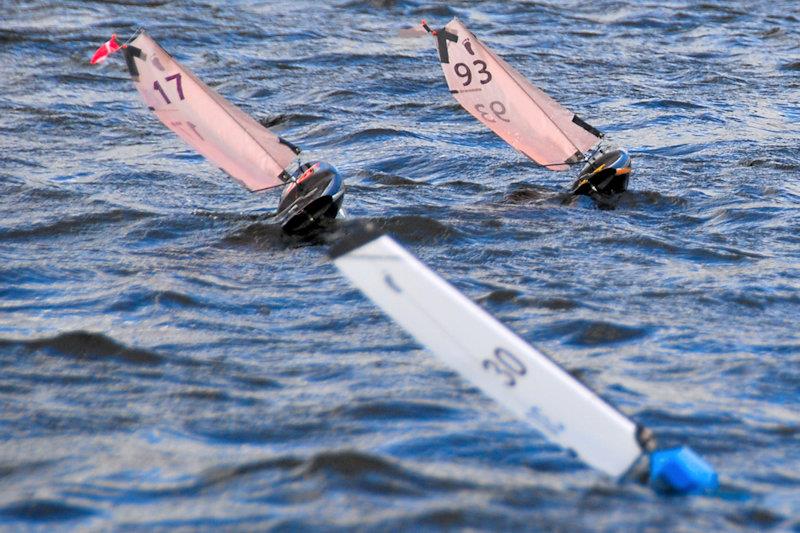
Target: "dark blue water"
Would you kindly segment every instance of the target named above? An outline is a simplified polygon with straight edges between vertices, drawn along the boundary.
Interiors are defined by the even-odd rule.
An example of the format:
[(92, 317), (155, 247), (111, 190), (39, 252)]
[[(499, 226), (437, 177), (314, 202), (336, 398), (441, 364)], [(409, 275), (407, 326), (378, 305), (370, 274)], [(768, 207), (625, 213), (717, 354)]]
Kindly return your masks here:
[[(440, 529), (673, 530), (800, 529), (800, 184), (800, 52), (796, 2), (554, 2), (456, 1), (433, 8), (423, 1), (151, 2), (24, 1), (3, 3), (0, 48), (0, 527), (127, 529)], [(724, 488), (713, 497), (664, 497), (636, 484), (616, 484), (577, 462), (477, 392), (414, 343), (338, 275), (320, 244), (291, 241), (259, 217), (278, 202), (270, 195), (250, 195), (192, 152), (146, 112), (118, 56), (99, 69), (86, 60), (113, 31), (125, 37), (141, 26), (219, 91), (317, 157), (336, 164), (350, 185), (345, 204), (352, 218), (376, 220), (442, 275), (658, 435), (662, 445), (690, 444), (718, 468)], [(575, 175), (538, 169), (460, 110), (448, 93), (431, 40), (397, 40), (394, 31), (424, 18), (440, 26), (457, 15), (523, 73), (632, 151), (635, 169), (631, 191), (614, 211), (601, 211), (587, 201), (561, 206), (559, 194)]]

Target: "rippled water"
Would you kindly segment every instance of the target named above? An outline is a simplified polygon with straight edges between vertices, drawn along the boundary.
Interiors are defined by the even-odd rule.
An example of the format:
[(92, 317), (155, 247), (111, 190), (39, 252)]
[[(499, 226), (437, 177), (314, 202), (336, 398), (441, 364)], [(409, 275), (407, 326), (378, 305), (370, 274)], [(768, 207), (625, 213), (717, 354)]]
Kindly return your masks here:
[[(455, 1), (435, 8), (422, 1), (119, 2), (23, 1), (4, 4), (0, 47), (0, 526), (258, 529), (312, 527), (530, 529), (800, 529), (800, 342), (796, 333), (800, 306), (799, 120), (799, 16), (795, 2), (592, 2)], [(326, 245), (289, 241), (259, 216), (277, 203), (276, 197), (248, 194), (181, 144), (140, 104), (120, 58), (94, 69), (86, 59), (112, 31), (126, 36), (141, 26), (224, 94), (316, 156), (336, 165), (350, 184), (345, 204), (352, 218), (376, 220), (448, 279), (658, 435), (662, 445), (690, 444), (717, 466), (724, 487), (716, 497), (668, 498), (632, 483), (617, 485), (577, 462), (478, 393), (418, 346), (345, 282), (326, 259)], [(600, 211), (587, 201), (561, 206), (559, 194), (574, 176), (536, 168), (460, 110), (448, 93), (431, 40), (398, 40), (393, 32), (424, 18), (440, 26), (456, 15), (530, 78), (632, 151), (635, 169), (631, 191), (614, 211)]]

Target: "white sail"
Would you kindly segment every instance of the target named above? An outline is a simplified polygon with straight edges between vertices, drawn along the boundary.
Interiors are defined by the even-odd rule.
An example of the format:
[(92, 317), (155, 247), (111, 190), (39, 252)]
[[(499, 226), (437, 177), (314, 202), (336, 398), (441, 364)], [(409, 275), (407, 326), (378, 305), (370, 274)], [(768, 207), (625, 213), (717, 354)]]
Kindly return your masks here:
[(547, 357), (520, 338), (420, 262), (387, 235), (366, 242), (332, 249), (331, 255), (337, 267), (352, 283), (417, 340), (486, 394), (563, 447), (571, 449), (588, 464), (614, 477), (624, 474), (642, 454), (635, 424), (609, 405)]

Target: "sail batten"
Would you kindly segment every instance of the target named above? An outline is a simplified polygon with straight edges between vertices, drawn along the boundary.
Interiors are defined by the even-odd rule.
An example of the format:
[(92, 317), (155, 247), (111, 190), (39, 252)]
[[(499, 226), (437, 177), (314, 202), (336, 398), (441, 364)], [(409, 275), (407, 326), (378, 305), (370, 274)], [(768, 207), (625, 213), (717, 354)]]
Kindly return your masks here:
[(512, 146), (537, 163), (553, 170), (565, 170), (576, 161), (574, 155), (584, 153), (598, 143), (603, 134), (578, 117), (531, 83), (506, 62), (487, 47), (456, 18), (442, 29), (437, 31), (436, 41), (441, 63), (450, 91), (463, 108)]
[(283, 141), (239, 108), (210, 88), (162, 48), (146, 32), (140, 32), (125, 49), (126, 61), (136, 87), (146, 104), (162, 123), (213, 164), (252, 191), (259, 191), (283, 185), (287, 175), (285, 171), (300, 151), (294, 146)]

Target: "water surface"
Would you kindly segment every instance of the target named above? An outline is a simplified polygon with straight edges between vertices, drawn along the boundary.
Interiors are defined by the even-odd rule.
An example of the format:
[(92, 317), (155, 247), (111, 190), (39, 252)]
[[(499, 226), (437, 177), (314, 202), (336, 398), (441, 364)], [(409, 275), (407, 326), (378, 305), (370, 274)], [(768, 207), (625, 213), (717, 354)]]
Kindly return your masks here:
[[(434, 5), (422, 1), (152, 2), (21, 1), (5, 6), (0, 34), (0, 526), (5, 528), (236, 529), (360, 528), (377, 529), (629, 530), (651, 526), (671, 530), (800, 529), (800, 347), (796, 322), (800, 312), (800, 163), (798, 15), (794, 2), (584, 2), (460, 1)], [(119, 57), (100, 68), (87, 65), (91, 52), (113, 32), (125, 37), (141, 26), (228, 98), (310, 153), (337, 166), (349, 184), (346, 206), (352, 219), (377, 221), (445, 277), (630, 415), (653, 429), (664, 446), (688, 443), (719, 468), (723, 489), (718, 497), (666, 498), (634, 484), (617, 485), (579, 463), (473, 389), (416, 344), (341, 278), (326, 258), (326, 245), (288, 240), (262, 218), (278, 198), (248, 194), (183, 145), (142, 106)], [(431, 40), (398, 40), (394, 31), (423, 19), (440, 26), (456, 15), (519, 70), (633, 153), (632, 189), (612, 212), (583, 201), (561, 206), (559, 194), (574, 175), (538, 169), (459, 109), (447, 90)]]

